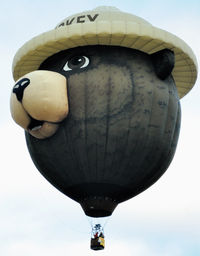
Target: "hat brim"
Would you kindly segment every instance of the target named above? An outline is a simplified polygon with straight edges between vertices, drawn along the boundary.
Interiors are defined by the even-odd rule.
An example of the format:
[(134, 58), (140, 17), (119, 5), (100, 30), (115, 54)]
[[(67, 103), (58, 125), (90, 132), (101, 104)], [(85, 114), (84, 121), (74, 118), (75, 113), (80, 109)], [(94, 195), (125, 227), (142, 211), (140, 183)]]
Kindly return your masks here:
[(195, 83), (197, 76), (197, 63), (196, 58), (191, 49), (183, 40), (168, 32), (147, 24), (140, 24), (130, 21), (99, 21), (99, 22), (80, 24), (73, 24), (69, 26), (63, 26), (40, 35), (34, 38), (22, 46), (17, 53), (13, 61), (13, 76), (16, 81), (22, 76), (32, 71), (37, 70), (43, 61), (54, 54), (60, 51), (80, 46), (93, 45), (114, 45), (136, 49), (151, 54), (160, 50), (167, 48), (171, 50), (175, 53), (175, 66), (172, 73), (176, 84), (179, 96), (181, 98), (189, 92)]

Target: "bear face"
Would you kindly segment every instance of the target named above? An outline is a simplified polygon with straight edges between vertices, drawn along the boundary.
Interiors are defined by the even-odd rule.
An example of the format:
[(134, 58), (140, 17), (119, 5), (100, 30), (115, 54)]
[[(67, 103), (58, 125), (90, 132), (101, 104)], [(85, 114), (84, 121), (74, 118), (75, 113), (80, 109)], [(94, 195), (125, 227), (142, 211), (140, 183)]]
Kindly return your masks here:
[[(70, 113), (75, 117), (83, 108), (87, 104), (91, 111), (88, 112), (91, 117), (96, 118), (99, 114), (103, 115), (105, 104), (102, 100), (106, 95), (110, 94), (110, 105), (114, 106), (112, 110), (115, 115), (122, 107), (132, 103), (134, 95), (134, 90), (135, 86), (143, 86), (144, 83), (151, 83), (158, 84), (167, 88), (169, 83), (174, 83), (171, 73), (174, 64), (174, 60), (171, 51), (165, 50), (155, 54), (149, 55), (139, 51), (127, 48), (110, 46), (85, 46), (63, 51), (52, 56), (42, 63), (39, 69), (57, 72), (66, 77), (67, 81), (68, 99), (70, 102)], [(87, 103), (84, 102), (84, 97), (86, 89), (88, 92)], [(151, 89), (149, 88), (149, 94)]]

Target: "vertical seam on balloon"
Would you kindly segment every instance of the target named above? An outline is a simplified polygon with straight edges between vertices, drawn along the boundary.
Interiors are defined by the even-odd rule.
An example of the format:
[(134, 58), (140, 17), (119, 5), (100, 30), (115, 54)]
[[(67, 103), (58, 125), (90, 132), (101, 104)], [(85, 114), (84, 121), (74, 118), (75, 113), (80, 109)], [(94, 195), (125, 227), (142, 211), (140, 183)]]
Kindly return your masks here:
[[(165, 116), (165, 120), (166, 121), (162, 122), (162, 129), (160, 129), (161, 131), (161, 137), (160, 135), (162, 143), (163, 143), (163, 138), (165, 133), (166, 125), (166, 124), (168, 120), (169, 106), (170, 108), (169, 99), (170, 101), (169, 92), (169, 86), (168, 89), (168, 94), (167, 92), (168, 98), (168, 105), (167, 110)], [(160, 160), (161, 157), (162, 159), (162, 153), (161, 153), (159, 158), (156, 157), (156, 161), (151, 165), (151, 170), (155, 168), (153, 167), (157, 165), (157, 164)]]
[[(104, 177), (104, 175), (106, 171), (105, 168), (106, 170), (106, 166), (107, 152), (107, 148), (109, 136), (109, 129), (110, 113), (110, 98), (111, 92), (110, 94), (111, 88), (111, 79), (109, 76), (108, 82), (108, 86), (107, 101), (107, 107), (106, 111), (107, 109), (106, 120), (106, 140), (105, 145), (104, 160), (104, 166), (102, 176), (103, 179)], [(109, 68), (110, 70), (110, 67)], [(110, 75), (110, 72), (109, 73)]]
[[(173, 132), (171, 137), (173, 138), (171, 141), (170, 148), (168, 154), (169, 157), (169, 155), (170, 153), (172, 148), (171, 146), (174, 140), (174, 136), (176, 133), (176, 128), (178, 120), (178, 119), (177, 115), (179, 114), (179, 110), (180, 110), (178, 102), (177, 101), (176, 115), (175, 113), (176, 122), (174, 123)], [(166, 157), (163, 162), (164, 162), (163, 166), (166, 165), (166, 160), (168, 163), (168, 159), (169, 158), (167, 157)], [(170, 104), (168, 103), (169, 104), (168, 107), (168, 113), (169, 111)], [(175, 91), (176, 89), (176, 84), (175, 86)], [(177, 91), (177, 95), (178, 97), (178, 93)], [(166, 128), (166, 124), (165, 122), (165, 126)], [(167, 168), (165, 167), (164, 167), (165, 169)], [(170, 98), (169, 101), (170, 103)], [(167, 120), (166, 121), (167, 123)], [(164, 132), (165, 134), (165, 131)], [(163, 171), (163, 168), (162, 169)]]
[(96, 147), (95, 151), (96, 155), (96, 162), (95, 160), (96, 164), (95, 175), (95, 179), (98, 180), (98, 148), (97, 144), (98, 146), (97, 141), (98, 133), (97, 132), (97, 128), (96, 131)]
[[(155, 175), (150, 177), (148, 185), (149, 184), (151, 184), (147, 186), (150, 186), (152, 183), (156, 182), (163, 173), (163, 170), (166, 170), (168, 166), (169, 162), (170, 159), (169, 159), (172, 149), (172, 147), (171, 146), (174, 141), (174, 139), (177, 133), (176, 134), (177, 130), (176, 128), (178, 123), (180, 123), (180, 105), (178, 102), (177, 113), (176, 111), (176, 116), (178, 115), (177, 119), (174, 126), (174, 132), (172, 136), (172, 141), (170, 145), (170, 149), (169, 149), (167, 157), (165, 157), (164, 162), (164, 164), (162, 164), (162, 168), (159, 168), (162, 170), (160, 174), (160, 172)], [(175, 149), (171, 158), (172, 160), (173, 158), (174, 153), (175, 155)], [(167, 167), (166, 165), (167, 163)]]
[[(147, 124), (146, 125), (147, 128), (145, 129), (148, 129), (150, 122), (151, 124), (152, 111), (152, 107), (154, 102), (155, 96), (155, 86), (153, 83), (152, 88), (152, 95), (151, 99), (150, 112)], [(148, 141), (149, 133), (150, 132), (146, 131), (144, 141), (146, 142), (143, 145), (143, 152), (146, 147), (147, 141)], [(144, 156), (140, 162), (138, 166), (137, 164), (137, 169), (135, 173), (140, 172), (141, 166), (141, 165), (143, 162), (145, 158), (146, 154), (144, 154)], [(138, 146), (134, 147), (137, 148), (137, 147)], [(129, 164), (128, 165), (129, 167)]]
[[(125, 154), (126, 156), (126, 151), (128, 147), (129, 138), (130, 132), (130, 127), (132, 119), (132, 111), (130, 111), (128, 125), (127, 137), (125, 145), (126, 145), (124, 150), (122, 154), (123, 157), (121, 158), (124, 159)], [(132, 89), (131, 93), (132, 95), (132, 104), (131, 108), (133, 107), (134, 99), (134, 89), (135, 85), (134, 81), (134, 77), (133, 73), (135, 72), (130, 72), (131, 81)], [(119, 172), (122, 173), (125, 171), (120, 169), (122, 169), (122, 168), (120, 163), (119, 170)], [(122, 163), (123, 163), (123, 159), (122, 161), (119, 162)], [(127, 67), (128, 69), (128, 66)]]
[[(151, 113), (152, 113), (152, 109), (154, 104), (157, 104), (157, 101), (155, 101), (156, 95), (155, 93), (153, 95), (153, 97), (151, 109)], [(149, 137), (151, 137), (149, 133), (148, 134), (147, 139), (145, 140), (145, 144), (144, 144), (146, 147), (148, 141), (149, 144)], [(151, 117), (150, 117), (148, 126), (147, 126), (149, 130), (150, 133), (150, 131), (149, 124), (151, 124), (152, 118), (152, 114), (151, 116)], [(144, 160), (148, 154), (146, 153), (144, 156)], [(143, 163), (144, 162), (140, 163), (140, 169), (141, 167), (141, 166)], [(156, 89), (157, 88), (154, 88), (154, 92), (155, 92)], [(154, 109), (153, 112), (155, 113)], [(155, 147), (154, 148), (155, 150)]]
[[(90, 166), (89, 164), (88, 149), (87, 151), (88, 145), (88, 131), (87, 127), (88, 113), (88, 106), (87, 102), (88, 102), (87, 98), (88, 94), (87, 92), (88, 90), (87, 85), (88, 87), (87, 81), (85, 81), (84, 92), (84, 102), (85, 100), (84, 104), (85, 116), (84, 122), (85, 132), (85, 137), (86, 151), (85, 149), (87, 160), (87, 167), (83, 169), (86, 169), (86, 173), (87, 172), (87, 168), (90, 169), (89, 166)], [(85, 80), (87, 80), (87, 76), (85, 76)], [(84, 176), (87, 177), (87, 175)]]
[[(74, 151), (73, 147), (70, 146), (73, 144), (71, 143), (66, 143), (66, 145), (69, 145), (67, 146), (72, 148), (70, 149), (72, 150), (69, 150), (71, 156), (74, 160), (73, 162), (75, 161), (76, 163), (76, 165), (80, 171), (81, 169), (81, 168), (76, 155)], [(70, 141), (72, 137), (70, 133), (68, 131), (71, 131), (68, 129), (63, 129), (66, 127), (62, 126), (61, 126), (64, 136), (64, 137), (66, 141), (67, 142), (69, 142)], [(70, 106), (70, 86), (67, 86), (67, 93), (68, 97), (69, 105)], [(69, 114), (67, 115), (70, 115), (70, 107), (69, 109)], [(66, 80), (67, 82), (69, 81), (67, 80)], [(66, 133), (67, 130), (67, 134)]]

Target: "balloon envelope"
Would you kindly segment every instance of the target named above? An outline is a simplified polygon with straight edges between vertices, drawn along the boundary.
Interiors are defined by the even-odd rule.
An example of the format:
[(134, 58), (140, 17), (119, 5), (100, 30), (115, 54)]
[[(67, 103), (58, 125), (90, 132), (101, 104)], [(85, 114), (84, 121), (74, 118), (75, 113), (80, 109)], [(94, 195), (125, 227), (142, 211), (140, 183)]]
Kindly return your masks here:
[[(61, 52), (47, 59), (39, 68), (59, 72), (67, 78), (67, 85), (69, 105), (69, 115), (61, 124), (54, 136), (44, 140), (39, 140), (26, 133), (27, 144), (32, 158), (39, 171), (56, 187), (66, 195), (80, 203), (87, 215), (97, 217), (111, 215), (117, 204), (135, 196), (149, 187), (165, 172), (173, 157), (178, 139), (180, 124), (180, 105), (176, 87), (172, 75), (163, 80), (157, 77), (152, 62), (150, 55), (136, 50), (121, 47), (101, 46), (91, 46), (87, 47), (80, 47)], [(62, 68), (73, 55), (80, 56), (87, 56), (90, 61), (89, 65), (82, 69), (77, 69), (66, 71)]]

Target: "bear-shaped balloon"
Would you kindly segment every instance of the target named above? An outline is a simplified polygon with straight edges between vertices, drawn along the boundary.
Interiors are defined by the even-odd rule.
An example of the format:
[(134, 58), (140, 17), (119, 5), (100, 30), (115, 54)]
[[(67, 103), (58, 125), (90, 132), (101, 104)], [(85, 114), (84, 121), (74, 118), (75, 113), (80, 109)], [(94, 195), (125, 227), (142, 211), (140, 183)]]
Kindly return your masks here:
[[(29, 151), (35, 165), (48, 181), (69, 197), (80, 203), (87, 216), (100, 217), (111, 215), (117, 204), (129, 199), (142, 192), (158, 180), (168, 167), (174, 155), (179, 135), (181, 114), (179, 97), (177, 89), (182, 96), (190, 89), (196, 77), (195, 72), (185, 72), (185, 77), (181, 78), (179, 73), (183, 74), (183, 70), (191, 70), (188, 64), (183, 65), (186, 58), (193, 58), (192, 68), (195, 64), (194, 55), (182, 53), (179, 57), (179, 50), (180, 42), (170, 45), (171, 35), (166, 46), (156, 38), (156, 29), (153, 37), (135, 34), (121, 34), (117, 32), (93, 34), (89, 33), (84, 22), (79, 22), (81, 17), (96, 17), (88, 19), (88, 30), (96, 22), (96, 31), (105, 30), (105, 26), (97, 19), (112, 19), (112, 27), (114, 23), (113, 19), (117, 17), (116, 26), (120, 27), (118, 18), (123, 19), (116, 10), (103, 11), (97, 10), (91, 13), (71, 18), (57, 26), (58, 33), (63, 34), (66, 28), (70, 35), (70, 26), (76, 30), (74, 38), (67, 39), (58, 37), (56, 43), (54, 33), (51, 42), (49, 33), (47, 43), (43, 49), (38, 42), (36, 56), (32, 56), (29, 50), (22, 58), (23, 62), (16, 58), (14, 73), (18, 80), (14, 86), (11, 98), (11, 111), (14, 118), (26, 131), (26, 140)], [(145, 32), (150, 26), (134, 16), (134, 27), (138, 21)], [(129, 27), (133, 15), (125, 14)], [(20, 67), (20, 63), (26, 63), (30, 63), (24, 70)], [(81, 37), (77, 36), (78, 27), (81, 26)], [(189, 87), (183, 87), (186, 80), (190, 80)], [(54, 44), (55, 48), (50, 55), (49, 51)], [(73, 24), (74, 20), (82, 24)], [(26, 50), (32, 47), (27, 45)], [(73, 47), (69, 46), (73, 42)], [(43, 54), (39, 54), (40, 49)]]

